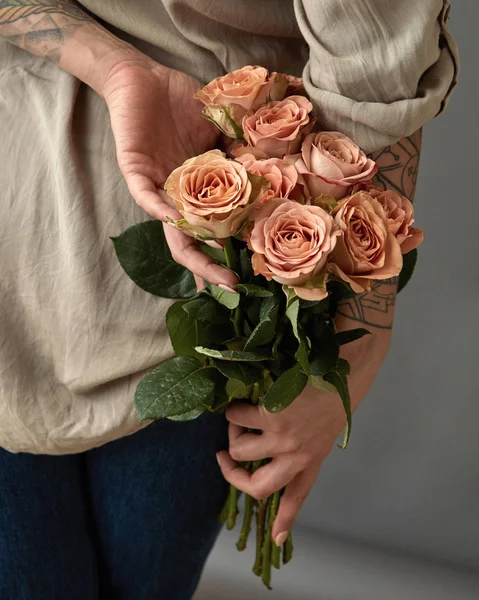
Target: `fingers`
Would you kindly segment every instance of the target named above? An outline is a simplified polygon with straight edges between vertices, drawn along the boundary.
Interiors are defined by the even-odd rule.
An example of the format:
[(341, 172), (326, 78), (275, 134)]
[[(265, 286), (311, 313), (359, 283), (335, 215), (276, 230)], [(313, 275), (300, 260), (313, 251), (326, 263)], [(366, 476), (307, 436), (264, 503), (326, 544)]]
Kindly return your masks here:
[(287, 486), (281, 498), (279, 507), (272, 531), (272, 538), (280, 545), (285, 541), (286, 535), (291, 529), (305, 500), (312, 488), (319, 472), (319, 467), (309, 467), (299, 473), (294, 478)]
[(239, 402), (230, 405), (226, 411), (226, 417), (230, 422), (243, 427), (262, 430), (272, 430), (271, 426), (274, 421), (274, 415), (268, 412), (264, 407), (251, 405), (246, 403)]
[(229, 455), (236, 461), (253, 461), (268, 458), (272, 458), (284, 453), (294, 452), (297, 448), (293, 441), (286, 439), (278, 434), (270, 432), (266, 432), (258, 434), (247, 432), (244, 428), (233, 423), (229, 423)]
[(292, 454), (283, 454), (274, 459), (269, 463), (261, 467), (253, 473), (250, 473), (238, 465), (231, 457), (227, 451), (222, 451), (217, 454), (218, 462), (224, 477), (231, 484), (246, 493), (257, 499), (262, 499), (266, 498), (292, 481), (299, 471), (303, 470), (304, 466), (298, 457)]
[(138, 205), (149, 214), (155, 218), (162, 221), (167, 221), (167, 218), (177, 220), (182, 218), (180, 214), (174, 207), (169, 205), (165, 200), (167, 196), (164, 192), (158, 191), (152, 180), (148, 177), (136, 173), (125, 176), (131, 194)]
[(200, 251), (194, 238), (168, 224), (164, 224), (164, 228), (165, 236), (174, 260), (187, 268), (200, 278), (217, 285), (222, 285), (232, 288), (238, 283), (238, 280), (232, 272), (218, 265), (207, 255)]
[[(165, 234), (173, 259), (190, 270), (195, 275), (198, 291), (204, 288), (203, 280), (232, 289), (238, 282), (237, 277), (229, 270), (218, 265), (209, 257), (199, 250), (195, 239), (172, 226), (164, 227)], [(152, 180), (146, 176), (136, 173), (125, 176), (130, 191), (137, 204), (153, 217), (166, 223), (170, 220), (179, 220), (183, 217), (172, 205), (172, 200), (164, 191), (158, 190)], [(213, 241), (211, 245), (218, 247), (222, 247)]]

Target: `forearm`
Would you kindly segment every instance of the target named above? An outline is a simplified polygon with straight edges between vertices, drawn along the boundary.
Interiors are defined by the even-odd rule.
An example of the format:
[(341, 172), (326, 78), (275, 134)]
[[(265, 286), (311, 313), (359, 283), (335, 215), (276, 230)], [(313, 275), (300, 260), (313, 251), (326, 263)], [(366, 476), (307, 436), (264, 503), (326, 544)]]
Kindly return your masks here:
[[(356, 390), (351, 400), (354, 408), (366, 393), (373, 381), (388, 351), (390, 345), (396, 299), (398, 277), (389, 279), (373, 282), (371, 291), (357, 295), (340, 303), (335, 320), (338, 331), (363, 327), (370, 331), (372, 335), (365, 336), (357, 341), (342, 347), (340, 355), (351, 363), (351, 389)], [(391, 189), (407, 197), (412, 201), (415, 193), (420, 156), (422, 132), (418, 130), (416, 134), (380, 151), (373, 155), (378, 165), (379, 169), (374, 181), (375, 186), (385, 189)], [(356, 368), (355, 363), (360, 366)]]
[(98, 23), (85, 11), (72, 1), (58, 2), (54, 0), (0, 0), (0, 36), (14, 44), (35, 55), (47, 57), (64, 70), (69, 72), (92, 87), (101, 95), (105, 81), (115, 66), (130, 59), (135, 59), (140, 53), (130, 45), (114, 36)]

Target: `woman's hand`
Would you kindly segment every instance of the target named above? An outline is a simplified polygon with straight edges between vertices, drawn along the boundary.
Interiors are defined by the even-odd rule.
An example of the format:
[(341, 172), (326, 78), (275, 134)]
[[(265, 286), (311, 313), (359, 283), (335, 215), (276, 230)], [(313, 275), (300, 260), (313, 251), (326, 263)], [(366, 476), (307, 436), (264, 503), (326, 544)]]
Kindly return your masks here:
[[(323, 462), (333, 448), (335, 441), (345, 426), (346, 420), (339, 394), (319, 391), (308, 385), (300, 396), (286, 409), (276, 414), (270, 413), (262, 407), (239, 403), (231, 405), (225, 413), (229, 422), (229, 450), (218, 453), (217, 457), (225, 479), (234, 486), (258, 499), (264, 498), (285, 486), (285, 491), (281, 498), (279, 511), (274, 524), (272, 535), (278, 546), (283, 543), (296, 518), (303, 503), (314, 484)], [(375, 335), (366, 336), (342, 348), (341, 356), (349, 360), (351, 367), (349, 383), (353, 409), (366, 394), (375, 378), (386, 355), (390, 344), (391, 329), (374, 330)], [(251, 461), (272, 457), (271, 461), (251, 475), (235, 461)], [(344, 326), (347, 319), (343, 319), (343, 323), (338, 326), (339, 330), (352, 328), (351, 324)], [(246, 428), (260, 429), (262, 434), (247, 433)]]
[[(201, 104), (192, 97), (200, 87), (200, 83), (188, 75), (162, 66), (145, 56), (139, 55), (120, 63), (113, 68), (105, 82), (102, 92), (110, 112), (113, 133), (116, 141), (118, 162), (134, 200), (149, 214), (166, 223), (168, 219), (180, 219), (181, 215), (168, 201), (168, 197), (161, 187), (171, 172), (189, 158), (207, 151), (215, 146), (217, 135), (213, 126), (200, 117)], [(192, 271), (200, 279), (205, 279), (212, 283), (232, 287), (237, 283), (236, 277), (228, 270), (217, 265), (199, 249), (194, 239), (170, 226), (165, 226), (165, 235), (174, 259)]]

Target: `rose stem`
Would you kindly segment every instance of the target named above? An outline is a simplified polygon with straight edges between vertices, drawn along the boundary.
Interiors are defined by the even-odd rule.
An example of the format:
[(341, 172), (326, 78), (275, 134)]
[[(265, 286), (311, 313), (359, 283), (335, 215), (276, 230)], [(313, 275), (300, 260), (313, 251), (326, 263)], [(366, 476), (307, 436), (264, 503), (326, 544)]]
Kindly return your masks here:
[(229, 496), (230, 494), (228, 492), (228, 496), (224, 504), (221, 512), (218, 518), (219, 523), (223, 523), (226, 521), (228, 513), (229, 505)]
[[(270, 514), (270, 524), (272, 530), (276, 516), (277, 516), (281, 492), (278, 490), (273, 496)], [(271, 549), (271, 563), (274, 568), (279, 569), (280, 567), (281, 547), (278, 547), (275, 542), (272, 542)]]
[(292, 536), (291, 532), (290, 532), (284, 544), (283, 551), (283, 564), (286, 564), (291, 560), (293, 551), (293, 547)]
[[(244, 506), (244, 516), (242, 528), (240, 534), (240, 536), (236, 545), (238, 550), (241, 551), (245, 549), (247, 545), (247, 541), (251, 530), (251, 524), (255, 507), (257, 501), (251, 496), (245, 493)], [(261, 463), (261, 461), (256, 461), (252, 462), (244, 462), (244, 468), (252, 473), (256, 470)]]
[(228, 501), (227, 527), (228, 531), (234, 528), (236, 523), (236, 517), (238, 513), (238, 489), (231, 485), (230, 484), (230, 489)]
[(267, 530), (263, 540), (262, 553), (262, 571), (261, 575), (264, 585), (269, 589), (271, 589), (271, 564), (272, 542), (271, 535), (272, 537), (272, 504), (274, 495), (270, 495), (266, 500), (268, 513), (267, 516)]
[(257, 527), (256, 546), (256, 557), (255, 562), (253, 567), (253, 571), (256, 575), (261, 576), (262, 570), (262, 549), (265, 531), (264, 532), (266, 519), (267, 500), (263, 499), (258, 501), (256, 516)]
[(239, 538), (236, 545), (238, 551), (242, 551), (246, 548), (247, 544), (248, 537), (251, 530), (251, 525), (255, 503), (255, 499), (246, 493), (244, 503), (244, 514), (243, 523)]

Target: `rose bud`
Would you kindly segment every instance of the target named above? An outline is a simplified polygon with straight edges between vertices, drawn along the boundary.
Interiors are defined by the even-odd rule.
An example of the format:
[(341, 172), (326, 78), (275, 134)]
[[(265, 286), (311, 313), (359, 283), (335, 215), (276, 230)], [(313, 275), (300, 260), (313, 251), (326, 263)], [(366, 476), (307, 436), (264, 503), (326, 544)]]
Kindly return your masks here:
[(244, 224), (253, 205), (263, 194), (270, 184), (265, 179), (249, 174), (241, 163), (226, 158), (224, 153), (218, 150), (212, 150), (199, 156), (190, 159), (171, 173), (165, 184), (165, 190), (172, 200), (172, 205), (183, 215), (183, 220), (175, 222), (177, 227), (197, 237), (205, 239), (220, 239), (235, 235)]
[(249, 247), (253, 250), (252, 265), (256, 275), (262, 275), (268, 279), (272, 279), (293, 289), (300, 298), (311, 300), (321, 300), (327, 296), (325, 272), (324, 268), (330, 253), (334, 248), (340, 232), (336, 230), (333, 219), (327, 212), (316, 206), (302, 205), (293, 201), (282, 199), (274, 199), (262, 205), (260, 209), (254, 212), (254, 222), (248, 241)]
[(302, 96), (291, 96), (281, 101), (271, 102), (260, 108), (254, 113), (249, 112), (244, 116), (242, 124), (245, 139), (249, 145), (259, 149), (269, 157), (281, 158), (287, 154), (293, 154), (299, 150), (302, 138), (311, 130), (314, 124), (314, 120), (310, 115), (313, 107), (310, 101)]
[(288, 86), (288, 80), (285, 76), (275, 72), (270, 75), (266, 68), (255, 66), (246, 66), (215, 79), (199, 91), (194, 97), (202, 102), (205, 106), (203, 113), (204, 117), (210, 120), (228, 137), (237, 138), (242, 138), (241, 121), (247, 111), (254, 110), (269, 101), (282, 99)]
[(377, 165), (373, 160), (368, 158), (364, 152), (351, 139), (339, 132), (320, 132), (308, 134), (301, 145), (301, 154), (287, 159), (293, 163), (303, 179), (310, 195), (314, 197), (324, 194), (329, 194), (340, 200), (349, 193), (351, 187), (359, 182), (371, 180), (377, 170)]
[(387, 218), (390, 232), (395, 236), (401, 248), (402, 255), (420, 246), (424, 238), (423, 230), (413, 227), (414, 219), (414, 209), (412, 204), (409, 199), (392, 190), (383, 190), (373, 187), (369, 189), (368, 193), (379, 201), (383, 208)]
[(394, 235), (390, 232), (386, 215), (379, 201), (363, 190), (353, 195), (342, 199), (332, 214), (336, 225), (343, 233), (331, 255), (328, 266), (328, 270), (349, 284), (354, 292), (359, 293), (370, 290), (372, 281), (390, 278), (399, 275), (402, 268), (402, 256), (400, 247)]

